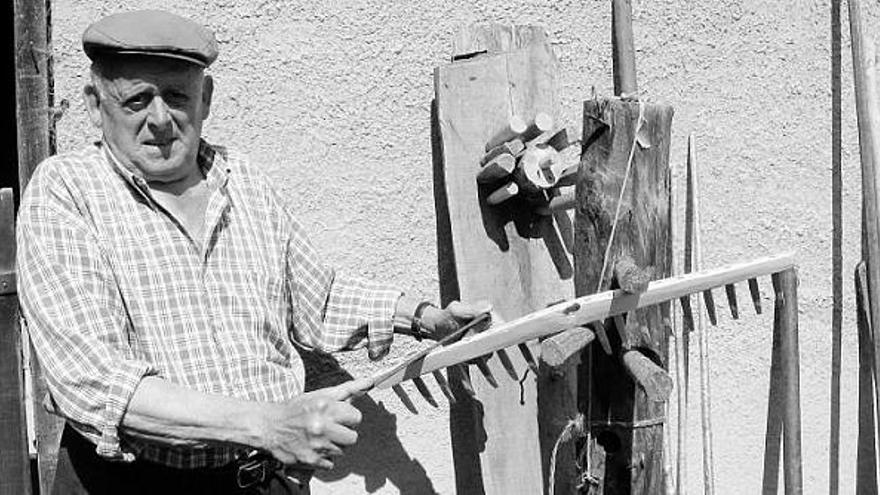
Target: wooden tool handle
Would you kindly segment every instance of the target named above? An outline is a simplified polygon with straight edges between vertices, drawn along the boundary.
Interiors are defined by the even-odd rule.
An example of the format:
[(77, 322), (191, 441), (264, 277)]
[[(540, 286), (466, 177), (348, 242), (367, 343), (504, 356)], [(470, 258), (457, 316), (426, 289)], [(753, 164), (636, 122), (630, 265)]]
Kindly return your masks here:
[(615, 95), (634, 95), (637, 91), (634, 44), (633, 40), (631, 0), (612, 0), (612, 40), (614, 87)]

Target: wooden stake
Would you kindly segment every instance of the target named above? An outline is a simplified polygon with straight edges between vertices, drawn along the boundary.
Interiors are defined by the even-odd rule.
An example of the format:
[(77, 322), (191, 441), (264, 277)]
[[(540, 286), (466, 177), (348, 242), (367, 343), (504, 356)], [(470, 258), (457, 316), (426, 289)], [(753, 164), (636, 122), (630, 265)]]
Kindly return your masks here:
[(487, 142), (485, 148), (487, 152), (500, 145), (507, 142), (520, 137), (527, 130), (528, 126), (523, 118), (518, 115), (513, 115), (508, 120), (507, 125)]
[(490, 205), (496, 205), (509, 199), (518, 194), (519, 188), (516, 183), (511, 182), (495, 191), (488, 196), (485, 202)]
[(803, 494), (802, 472), (799, 362), (798, 327), (797, 273), (793, 268), (773, 275), (773, 283), (776, 294), (776, 313), (775, 324), (779, 330), (780, 362), (783, 386), (784, 407), (783, 412), (783, 459), (786, 494)]
[(21, 355), (21, 334), (18, 322), (18, 303), (16, 289), (15, 264), (14, 206), (12, 189), (0, 189), (0, 493), (30, 494), (31, 490), (31, 479), (26, 432), (24, 384), (22, 380)]
[[(880, 113), (876, 91), (875, 57), (873, 51), (873, 43), (866, 34), (859, 0), (848, 0), (851, 33), (856, 107), (858, 119), (860, 154), (862, 168), (863, 243), (863, 259), (866, 263), (870, 305), (869, 309), (872, 322), (880, 321), (880, 304), (875, 301), (876, 292), (880, 290), (880, 203), (877, 168), (880, 164)], [(874, 372), (875, 399), (880, 397), (880, 375), (875, 359)], [(880, 356), (880, 339), (874, 338), (874, 356)], [(880, 398), (875, 404), (880, 413)]]
[(588, 345), (595, 339), (595, 332), (584, 326), (579, 326), (574, 329), (557, 334), (546, 339), (541, 342), (541, 360), (549, 366), (554, 367), (560, 366), (567, 361), (570, 357), (579, 352)]
[(622, 358), (622, 362), (626, 370), (635, 381), (644, 391), (648, 399), (653, 402), (666, 402), (668, 399), (673, 387), (673, 383), (671, 378), (667, 372), (638, 350), (630, 350), (623, 353)]
[[(858, 431), (856, 476), (856, 495), (872, 495), (878, 493), (876, 462), (877, 457), (875, 449), (876, 441), (876, 425), (874, 415), (873, 369), (874, 365), (873, 342), (874, 335), (868, 311), (869, 305), (866, 268), (864, 262), (860, 262), (855, 271), (855, 284), (857, 315), (859, 367)], [(837, 466), (831, 465), (832, 470)]]
[(476, 179), (478, 183), (491, 183), (503, 179), (511, 174), (515, 167), (516, 162), (513, 154), (502, 154), (497, 156), (487, 163), (478, 173)]
[(635, 96), (638, 91), (636, 80), (635, 53), (633, 38), (631, 0), (612, 0), (612, 52), (615, 95), (622, 95)]

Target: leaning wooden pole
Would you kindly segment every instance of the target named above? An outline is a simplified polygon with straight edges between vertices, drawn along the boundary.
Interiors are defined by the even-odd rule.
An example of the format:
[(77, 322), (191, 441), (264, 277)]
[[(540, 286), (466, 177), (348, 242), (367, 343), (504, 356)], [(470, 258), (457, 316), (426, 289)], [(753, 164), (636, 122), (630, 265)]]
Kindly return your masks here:
[(785, 493), (790, 495), (803, 493), (802, 453), (801, 448), (801, 427), (799, 365), (798, 322), (797, 286), (798, 282), (796, 269), (789, 269), (773, 275), (777, 317), (773, 320), (778, 327), (780, 358), (782, 380), (783, 408), (782, 413), (783, 435), (783, 465)]
[[(866, 265), (870, 306), (869, 311), (872, 322), (880, 321), (880, 304), (874, 300), (880, 289), (880, 226), (878, 188), (877, 166), (880, 162), (880, 115), (877, 105), (875, 68), (876, 64), (872, 42), (866, 34), (859, 0), (848, 0), (852, 47), (854, 80), (862, 172), (863, 224), (863, 259)], [(877, 380), (877, 369), (875, 360), (875, 398), (880, 396), (880, 380)], [(880, 355), (880, 339), (874, 338), (874, 356)]]

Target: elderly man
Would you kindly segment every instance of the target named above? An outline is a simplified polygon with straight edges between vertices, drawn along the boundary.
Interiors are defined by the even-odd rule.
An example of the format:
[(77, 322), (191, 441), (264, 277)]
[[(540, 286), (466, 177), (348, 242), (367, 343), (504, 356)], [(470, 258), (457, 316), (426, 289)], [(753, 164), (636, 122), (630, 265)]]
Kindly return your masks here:
[(217, 58), (217, 45), (210, 31), (178, 16), (154, 10), (111, 15), (91, 25), (83, 35), (84, 50), (92, 61), (92, 81), (83, 91), (91, 121), (102, 130), (103, 140), (83, 150), (52, 157), (38, 167), (22, 200), (18, 225), (18, 244), (21, 304), (30, 337), (48, 381), (53, 408), (66, 419), (54, 493), (306, 493), (308, 488), (276, 468), (281, 465), (308, 469), (333, 467), (332, 458), (356, 441), (360, 414), (347, 400), (366, 386), (362, 380), (303, 394), (304, 371), (296, 345), (328, 351), (366, 347), (373, 360), (386, 354), (394, 331), (439, 338), (488, 308), (455, 303), (443, 310), (403, 294), (400, 290), (335, 272), (323, 262), (266, 178), (240, 155), (201, 140), (202, 125), (210, 110), (213, 82), (203, 71)]

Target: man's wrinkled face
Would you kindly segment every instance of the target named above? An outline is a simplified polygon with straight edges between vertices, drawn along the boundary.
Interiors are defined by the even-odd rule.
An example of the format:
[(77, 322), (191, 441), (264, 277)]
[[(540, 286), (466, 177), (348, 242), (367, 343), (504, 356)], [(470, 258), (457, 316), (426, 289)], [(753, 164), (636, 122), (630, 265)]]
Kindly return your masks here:
[(213, 85), (210, 76), (206, 76), (201, 68), (189, 63), (165, 58), (144, 56), (140, 57), (121, 57), (109, 62), (104, 62), (93, 70), (93, 83), (85, 87), (84, 94), (92, 121), (102, 129), (104, 138), (114, 154), (127, 168), (140, 171), (147, 180), (165, 182), (180, 180), (197, 170), (196, 159), (203, 121), (209, 113)]

